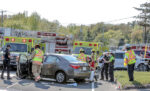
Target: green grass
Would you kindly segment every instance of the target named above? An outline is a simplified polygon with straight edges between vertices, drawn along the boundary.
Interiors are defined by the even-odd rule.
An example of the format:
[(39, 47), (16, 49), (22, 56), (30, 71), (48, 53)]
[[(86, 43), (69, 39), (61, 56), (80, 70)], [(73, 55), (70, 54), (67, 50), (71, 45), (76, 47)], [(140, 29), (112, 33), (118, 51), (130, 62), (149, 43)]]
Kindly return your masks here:
[(134, 81), (132, 82), (129, 81), (129, 79), (127, 71), (115, 71), (115, 77), (117, 80), (118, 81), (122, 84), (122, 87), (131, 85), (142, 86), (148, 84), (150, 84), (150, 72), (139, 72), (135, 71), (134, 74)]

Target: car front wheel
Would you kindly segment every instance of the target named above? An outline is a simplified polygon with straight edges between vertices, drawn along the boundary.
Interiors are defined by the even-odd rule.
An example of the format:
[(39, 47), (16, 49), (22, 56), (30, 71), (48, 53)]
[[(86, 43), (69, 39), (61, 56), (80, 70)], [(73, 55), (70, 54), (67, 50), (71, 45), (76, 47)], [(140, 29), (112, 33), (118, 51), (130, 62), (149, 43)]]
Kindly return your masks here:
[(56, 80), (58, 83), (62, 83), (66, 82), (66, 76), (64, 72), (62, 72), (60, 71), (56, 73)]

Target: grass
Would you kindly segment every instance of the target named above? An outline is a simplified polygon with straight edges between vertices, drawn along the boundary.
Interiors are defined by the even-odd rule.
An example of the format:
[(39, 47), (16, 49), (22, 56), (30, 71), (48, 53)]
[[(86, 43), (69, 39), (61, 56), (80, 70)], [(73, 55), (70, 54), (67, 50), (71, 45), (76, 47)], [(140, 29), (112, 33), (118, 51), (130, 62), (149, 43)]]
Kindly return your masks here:
[(129, 79), (127, 71), (115, 71), (115, 77), (119, 83), (120, 82), (122, 85), (122, 87), (127, 86), (133, 85), (141, 87), (142, 86), (148, 84), (150, 84), (150, 72), (139, 72), (135, 71), (134, 74), (134, 81), (132, 82), (129, 81)]

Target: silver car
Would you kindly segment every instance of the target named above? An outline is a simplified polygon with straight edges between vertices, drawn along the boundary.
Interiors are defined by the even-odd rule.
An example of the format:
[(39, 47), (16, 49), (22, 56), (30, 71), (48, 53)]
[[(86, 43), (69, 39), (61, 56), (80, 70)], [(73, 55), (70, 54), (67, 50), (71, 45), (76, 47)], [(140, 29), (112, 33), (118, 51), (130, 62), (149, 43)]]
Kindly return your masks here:
[[(52, 78), (56, 79), (57, 82), (61, 83), (65, 82), (70, 79), (74, 79), (76, 81), (83, 81), (85, 79), (90, 77), (90, 68), (88, 64), (86, 63), (80, 62), (82, 61), (76, 60), (78, 59), (70, 55), (56, 54), (51, 54), (49, 55), (45, 55), (45, 59), (44, 59), (41, 71), (41, 77), (48, 78)], [(28, 57), (24, 55), (20, 55), (19, 60), (17, 67), (17, 74), (20, 78), (24, 78), (29, 76), (32, 77), (31, 66), (32, 62), (26, 58)]]

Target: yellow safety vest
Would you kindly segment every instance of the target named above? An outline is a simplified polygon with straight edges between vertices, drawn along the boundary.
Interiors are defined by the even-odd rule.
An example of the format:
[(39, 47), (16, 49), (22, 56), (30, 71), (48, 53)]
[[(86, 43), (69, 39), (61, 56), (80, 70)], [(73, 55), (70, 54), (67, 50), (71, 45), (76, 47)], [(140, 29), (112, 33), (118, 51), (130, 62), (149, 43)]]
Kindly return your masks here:
[(43, 56), (43, 51), (39, 49), (35, 49), (35, 55), (33, 59), (33, 61), (37, 61), (42, 62)]
[(86, 55), (84, 54), (79, 54), (78, 59), (81, 61), (86, 62)]
[(136, 58), (135, 54), (133, 50), (130, 50), (126, 52), (125, 55), (127, 56), (127, 60), (125, 57), (124, 62), (124, 64), (125, 66), (129, 64), (130, 65), (135, 63), (136, 61), (135, 57)]

